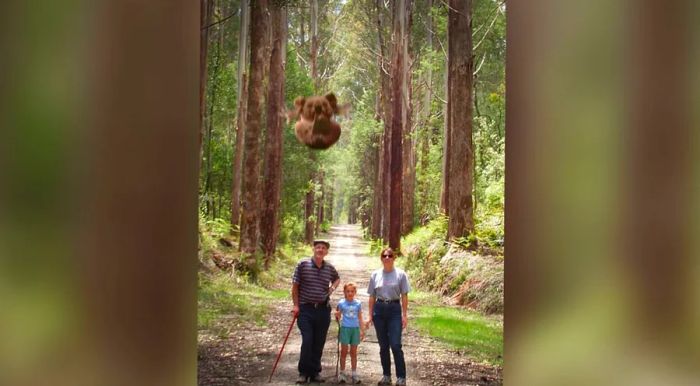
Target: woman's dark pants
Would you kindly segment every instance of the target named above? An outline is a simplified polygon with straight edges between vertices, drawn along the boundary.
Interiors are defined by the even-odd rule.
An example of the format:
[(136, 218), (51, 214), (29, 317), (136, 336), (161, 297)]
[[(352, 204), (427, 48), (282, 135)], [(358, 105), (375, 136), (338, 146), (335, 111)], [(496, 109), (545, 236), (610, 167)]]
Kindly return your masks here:
[(302, 341), (298, 368), (299, 374), (313, 377), (321, 372), (321, 359), (330, 323), (330, 314), (331, 308), (327, 305), (322, 305), (317, 307), (301, 304), (297, 321), (297, 325), (301, 333)]
[(400, 303), (384, 303), (376, 302), (373, 311), (373, 320), (380, 349), (380, 357), (384, 376), (391, 376), (391, 360), (389, 350), (391, 350), (395, 362), (396, 376), (399, 378), (406, 378), (406, 370), (404, 356), (401, 342), (402, 328), (401, 307)]

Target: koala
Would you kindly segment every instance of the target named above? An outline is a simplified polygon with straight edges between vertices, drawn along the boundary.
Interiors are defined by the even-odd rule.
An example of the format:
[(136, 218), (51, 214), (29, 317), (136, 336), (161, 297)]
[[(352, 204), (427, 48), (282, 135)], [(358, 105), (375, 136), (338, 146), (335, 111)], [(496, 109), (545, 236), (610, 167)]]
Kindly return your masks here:
[(295, 125), (295, 133), (297, 138), (300, 142), (313, 149), (327, 149), (338, 141), (341, 131), (340, 125), (333, 118), (334, 115), (339, 114), (345, 109), (338, 106), (336, 97), (332, 92), (324, 96), (297, 97), (294, 102), (295, 108), (288, 113), (289, 118), (299, 118)]

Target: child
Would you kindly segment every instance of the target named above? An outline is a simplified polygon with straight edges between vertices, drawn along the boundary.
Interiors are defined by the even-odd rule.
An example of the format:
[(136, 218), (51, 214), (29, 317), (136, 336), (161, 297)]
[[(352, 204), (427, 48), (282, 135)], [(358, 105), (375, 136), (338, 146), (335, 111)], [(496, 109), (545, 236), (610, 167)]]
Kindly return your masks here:
[(349, 344), (350, 346), (352, 373), (351, 380), (353, 384), (358, 384), (362, 382), (357, 374), (357, 349), (361, 340), (364, 340), (364, 323), (361, 310), (361, 303), (354, 299), (356, 292), (356, 285), (351, 282), (345, 284), (343, 289), (345, 298), (338, 303), (336, 313), (336, 320), (340, 320), (342, 314), (342, 321), (340, 327), (339, 337), (341, 345), (340, 367), (341, 371), (338, 380), (339, 384), (347, 382), (347, 377), (345, 371), (346, 358)]

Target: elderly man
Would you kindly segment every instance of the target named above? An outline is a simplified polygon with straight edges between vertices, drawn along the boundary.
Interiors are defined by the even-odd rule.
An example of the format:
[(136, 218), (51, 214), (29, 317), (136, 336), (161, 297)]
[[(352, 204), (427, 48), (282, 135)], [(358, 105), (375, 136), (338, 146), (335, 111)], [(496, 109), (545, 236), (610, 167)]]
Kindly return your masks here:
[(293, 311), (294, 315), (298, 317), (297, 324), (302, 336), (302, 341), (298, 366), (299, 377), (296, 383), (319, 382), (325, 381), (320, 377), (321, 367), (321, 359), (331, 318), (330, 319), (331, 308), (329, 303), (330, 295), (338, 287), (340, 280), (338, 273), (334, 266), (324, 260), (330, 247), (330, 243), (323, 240), (317, 240), (313, 242), (314, 254), (312, 258), (300, 260), (294, 272), (292, 289)]

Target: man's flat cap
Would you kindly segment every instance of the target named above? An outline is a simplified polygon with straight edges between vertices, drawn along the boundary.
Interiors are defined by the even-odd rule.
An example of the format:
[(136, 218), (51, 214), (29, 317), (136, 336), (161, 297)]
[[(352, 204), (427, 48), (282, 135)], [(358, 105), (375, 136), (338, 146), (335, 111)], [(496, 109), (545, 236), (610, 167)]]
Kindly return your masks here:
[(326, 245), (327, 248), (330, 248), (330, 243), (328, 241), (322, 240), (314, 240), (313, 242), (313, 246), (316, 246), (318, 244), (322, 244)]

